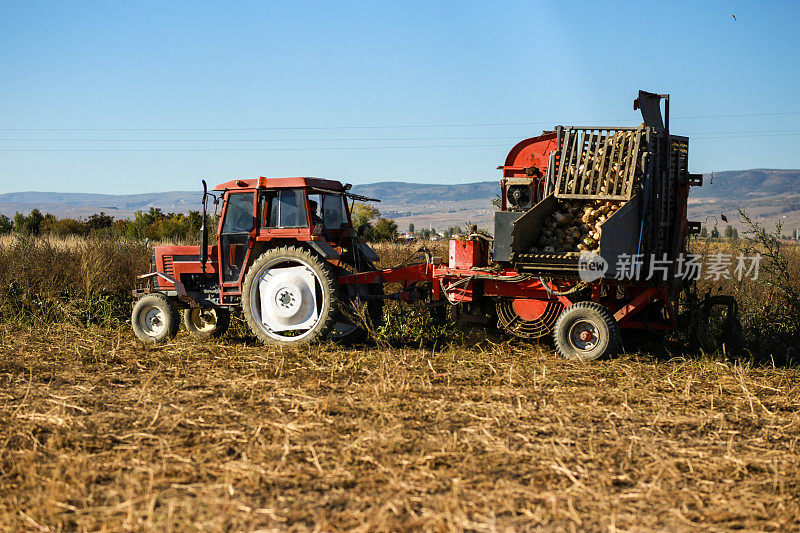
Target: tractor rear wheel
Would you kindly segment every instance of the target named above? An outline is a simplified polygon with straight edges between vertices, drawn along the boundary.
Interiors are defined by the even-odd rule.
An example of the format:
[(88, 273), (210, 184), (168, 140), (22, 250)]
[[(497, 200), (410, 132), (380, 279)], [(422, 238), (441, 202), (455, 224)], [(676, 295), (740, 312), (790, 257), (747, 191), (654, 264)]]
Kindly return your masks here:
[(621, 345), (619, 325), (606, 307), (594, 302), (578, 302), (566, 308), (559, 316), (555, 325), (553, 335), (556, 349), (563, 358), (584, 361), (591, 361), (607, 355), (611, 355), (617, 352)]
[(324, 260), (304, 249), (296, 246), (285, 246), (268, 250), (256, 259), (248, 271), (243, 284), (242, 305), (245, 318), (251, 331), (266, 344), (296, 345), (309, 343), (324, 337), (333, 327), (337, 298), (337, 283), (331, 267)]
[(188, 308), (183, 310), (183, 322), (186, 329), (193, 337), (202, 339), (217, 338), (222, 336), (228, 329), (230, 322), (230, 311), (224, 307), (213, 307), (211, 308)]
[(136, 302), (132, 311), (131, 322), (134, 333), (143, 342), (153, 344), (164, 342), (172, 338), (177, 334), (180, 322), (177, 306), (164, 295), (159, 293), (153, 293), (143, 297)]

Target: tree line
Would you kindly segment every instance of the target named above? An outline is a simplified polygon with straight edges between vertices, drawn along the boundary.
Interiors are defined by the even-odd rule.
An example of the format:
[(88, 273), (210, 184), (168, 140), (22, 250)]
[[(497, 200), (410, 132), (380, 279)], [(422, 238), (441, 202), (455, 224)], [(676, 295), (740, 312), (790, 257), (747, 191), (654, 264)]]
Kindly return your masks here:
[[(100, 236), (114, 238), (126, 238), (138, 240), (148, 239), (155, 241), (178, 241), (198, 238), (203, 216), (199, 211), (191, 211), (187, 214), (179, 213), (165, 213), (159, 208), (150, 208), (147, 212), (137, 211), (132, 219), (116, 219), (104, 212), (90, 215), (87, 219), (59, 218), (49, 213), (43, 214), (36, 208), (27, 215), (17, 212), (12, 219), (4, 215), (0, 215), (0, 234), (14, 233), (28, 236), (49, 235), (60, 237), (79, 236)], [(211, 226), (213, 221), (209, 218), (206, 225)]]
[[(117, 219), (103, 212), (91, 215), (87, 219), (59, 218), (49, 213), (43, 214), (36, 208), (26, 215), (17, 212), (13, 218), (0, 214), (0, 235), (11, 233), (34, 236), (41, 235), (48, 235), (60, 237), (79, 236), (97, 236), (138, 240), (185, 242), (198, 241), (202, 218), (200, 211), (190, 211), (186, 214), (180, 213), (165, 213), (159, 208), (151, 208), (147, 211), (137, 211), (131, 219)], [(357, 203), (352, 214), (353, 225), (367, 241), (394, 241), (397, 236), (397, 224), (390, 219), (381, 217), (379, 211), (372, 206)], [(216, 234), (216, 219), (208, 215), (206, 225), (210, 235)]]
[(739, 239), (738, 230), (730, 225), (727, 225), (722, 233), (719, 230), (715, 225), (709, 233), (708, 229), (705, 226), (701, 227), (700, 234), (701, 238), (722, 239), (720, 238), (736, 240)]

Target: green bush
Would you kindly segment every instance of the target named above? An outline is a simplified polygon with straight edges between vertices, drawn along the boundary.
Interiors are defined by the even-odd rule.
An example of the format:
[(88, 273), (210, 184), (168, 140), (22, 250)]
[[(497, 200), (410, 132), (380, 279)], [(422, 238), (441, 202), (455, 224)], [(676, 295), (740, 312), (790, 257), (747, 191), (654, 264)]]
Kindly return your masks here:
[(41, 226), (46, 217), (37, 209), (33, 209), (30, 214), (26, 216), (18, 212), (15, 215), (13, 223), (13, 231), (18, 234), (23, 235), (38, 235), (40, 232)]
[(429, 308), (418, 305), (406, 304), (395, 302), (387, 302), (383, 315), (383, 322), (376, 327), (375, 333), (378, 341), (393, 345), (428, 346), (445, 344), (458, 339), (458, 329), (456, 324), (446, 316), (447, 307)]
[(13, 224), (11, 220), (8, 216), (4, 215), (0, 215), (0, 235), (7, 234), (11, 232), (13, 228)]

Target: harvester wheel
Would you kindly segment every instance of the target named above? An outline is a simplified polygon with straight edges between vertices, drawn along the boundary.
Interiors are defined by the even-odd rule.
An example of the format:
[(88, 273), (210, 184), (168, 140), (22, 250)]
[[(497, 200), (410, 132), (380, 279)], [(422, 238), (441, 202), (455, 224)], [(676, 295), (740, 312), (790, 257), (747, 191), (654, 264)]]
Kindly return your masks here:
[(141, 341), (151, 344), (160, 343), (175, 337), (179, 329), (180, 321), (177, 306), (164, 295), (159, 293), (154, 293), (145, 296), (137, 301), (133, 309), (131, 319), (132, 327), (135, 334)]
[(204, 339), (221, 337), (228, 329), (230, 322), (230, 311), (224, 307), (214, 307), (210, 308), (188, 308), (183, 310), (183, 322), (186, 329), (193, 337)]
[(268, 250), (256, 259), (248, 271), (243, 284), (242, 301), (243, 312), (250, 329), (262, 342), (269, 344), (294, 345), (309, 343), (324, 337), (333, 326), (337, 297), (337, 283), (332, 269), (324, 260), (300, 247), (286, 246)]
[(619, 326), (611, 313), (603, 306), (594, 302), (578, 302), (568, 307), (561, 313), (556, 322), (553, 333), (556, 349), (564, 358), (585, 361), (595, 360), (601, 357), (614, 354), (619, 350), (621, 343)]
[[(366, 339), (373, 328), (377, 328), (382, 323), (383, 313), (383, 299), (379, 298), (383, 295), (383, 285), (379, 283), (365, 285), (366, 295), (359, 291), (351, 285), (340, 286), (339, 308), (337, 312), (337, 319), (326, 337), (332, 341), (345, 345), (359, 343)], [(374, 298), (362, 298), (367, 295)]]

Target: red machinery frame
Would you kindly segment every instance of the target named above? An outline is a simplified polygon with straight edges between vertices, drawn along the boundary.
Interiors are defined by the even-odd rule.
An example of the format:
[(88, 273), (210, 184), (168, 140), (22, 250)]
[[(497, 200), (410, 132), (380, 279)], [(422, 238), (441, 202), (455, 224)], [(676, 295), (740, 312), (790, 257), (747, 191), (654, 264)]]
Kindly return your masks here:
[[(480, 298), (513, 298), (514, 309), (524, 320), (536, 320), (544, 314), (547, 304), (558, 301), (565, 309), (575, 303), (566, 293), (580, 282), (573, 279), (561, 279), (548, 281), (541, 277), (523, 274), (511, 268), (504, 268), (488, 273), (486, 269), (444, 267), (438, 257), (429, 262), (343, 276), (338, 279), (340, 284), (401, 284), (395, 298), (407, 301), (415, 299), (412, 288), (421, 283), (428, 284), (432, 303), (445, 300), (451, 304), (470, 303)], [(610, 310), (621, 328), (655, 331), (673, 331), (676, 327), (675, 294), (670, 298), (670, 290), (666, 287), (651, 285), (645, 282), (626, 280), (604, 280), (587, 284), (591, 294), (591, 300), (601, 304)], [(649, 304), (663, 301), (668, 319), (666, 323), (635, 319)], [(627, 297), (621, 301), (615, 296), (619, 287)], [(609, 287), (603, 298), (602, 286)], [(477, 287), (476, 280), (481, 286)]]

